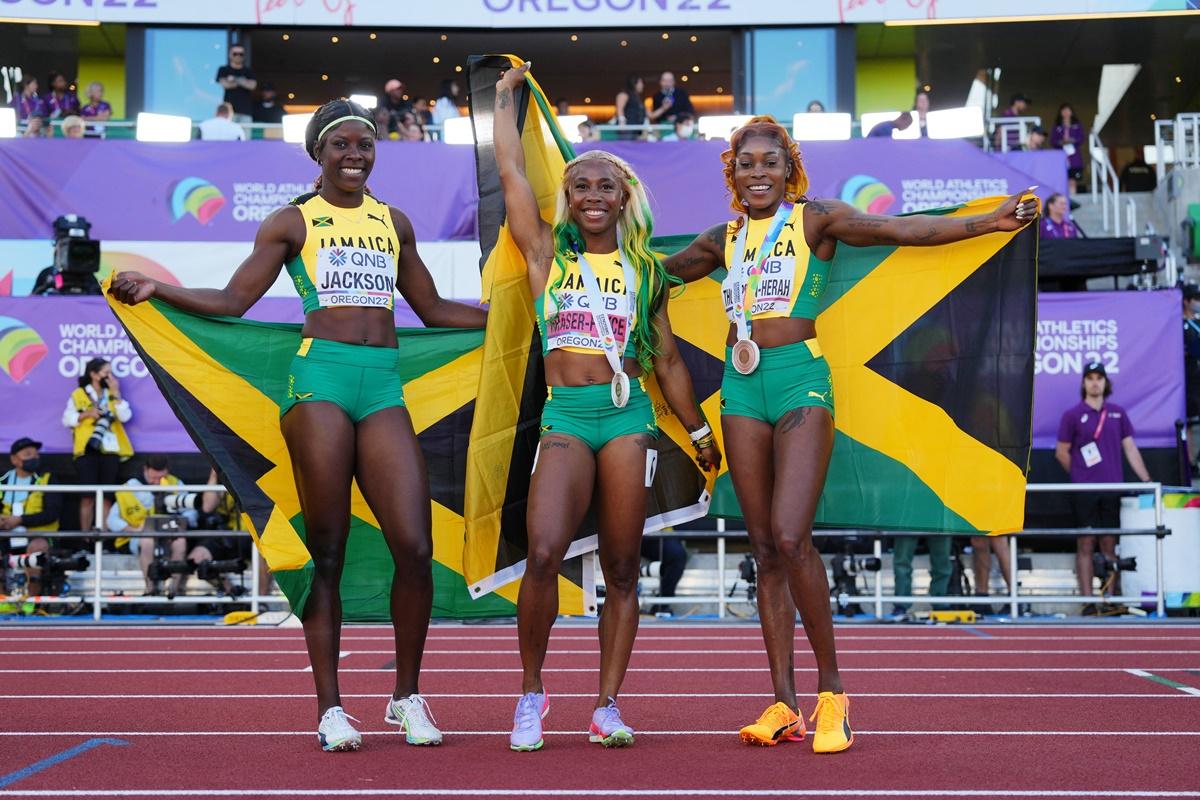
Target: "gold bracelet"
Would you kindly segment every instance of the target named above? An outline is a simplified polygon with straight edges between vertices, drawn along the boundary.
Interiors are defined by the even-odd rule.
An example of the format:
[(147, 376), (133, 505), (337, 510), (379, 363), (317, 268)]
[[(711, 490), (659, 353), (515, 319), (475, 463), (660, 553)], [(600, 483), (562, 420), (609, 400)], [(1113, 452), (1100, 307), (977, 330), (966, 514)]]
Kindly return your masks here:
[(710, 433), (698, 440), (693, 442), (693, 445), (698, 452), (714, 445), (715, 443), (715, 437)]

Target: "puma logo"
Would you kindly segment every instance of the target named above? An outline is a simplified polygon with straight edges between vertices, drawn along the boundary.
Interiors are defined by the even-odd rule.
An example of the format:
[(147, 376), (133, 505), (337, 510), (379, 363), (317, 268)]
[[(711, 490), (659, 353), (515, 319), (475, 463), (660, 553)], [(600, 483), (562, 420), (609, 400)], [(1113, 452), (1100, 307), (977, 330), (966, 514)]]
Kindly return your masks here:
[(382, 215), (378, 216), (374, 215), (367, 211), (366, 217), (370, 220), (374, 220), (378, 222), (386, 227), (387, 225), (385, 220)]
[(828, 396), (829, 392), (819, 393), (809, 390), (807, 396), (812, 398), (816, 398), (820, 400), (825, 403), (828, 403), (827, 394)]
[(793, 222), (788, 222), (783, 225), (784, 229), (785, 228), (791, 229), (794, 234), (795, 230), (795, 223)]

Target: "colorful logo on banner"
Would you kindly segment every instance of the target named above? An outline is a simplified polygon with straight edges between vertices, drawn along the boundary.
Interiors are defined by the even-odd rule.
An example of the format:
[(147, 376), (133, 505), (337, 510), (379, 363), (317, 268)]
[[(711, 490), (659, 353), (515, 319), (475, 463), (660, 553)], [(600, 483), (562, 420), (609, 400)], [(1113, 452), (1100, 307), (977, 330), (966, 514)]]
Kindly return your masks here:
[(862, 211), (873, 214), (882, 214), (888, 211), (895, 199), (890, 188), (876, 178), (868, 175), (859, 174), (852, 177), (846, 181), (841, 190), (840, 195), (841, 200), (851, 204)]
[(154, 260), (140, 254), (116, 251), (102, 251), (100, 268), (96, 274), (97, 280), (103, 281), (110, 273), (117, 273), (134, 271), (165, 284), (176, 286), (182, 285), (179, 279), (168, 269)]
[(203, 225), (207, 225), (226, 203), (225, 199), (216, 186), (199, 177), (186, 177), (173, 187), (170, 197), (173, 221), (177, 222), (186, 214), (190, 214)]
[(0, 369), (4, 370), (14, 382), (21, 382), (47, 354), (48, 348), (38, 333), (22, 321), (15, 318), (0, 316)]

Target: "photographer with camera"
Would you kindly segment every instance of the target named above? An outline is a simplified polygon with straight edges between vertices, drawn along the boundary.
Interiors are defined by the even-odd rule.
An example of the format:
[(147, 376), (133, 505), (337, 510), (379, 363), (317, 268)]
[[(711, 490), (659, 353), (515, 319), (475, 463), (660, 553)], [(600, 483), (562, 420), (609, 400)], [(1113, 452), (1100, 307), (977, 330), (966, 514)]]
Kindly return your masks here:
[[(210, 583), (218, 592), (226, 595), (239, 596), (245, 590), (231, 581), (230, 574), (244, 572), (251, 556), (251, 539), (218, 534), (222, 531), (234, 531), (238, 529), (239, 512), (233, 495), (228, 492), (206, 491), (200, 494), (183, 492), (168, 496), (172, 507), (179, 508), (193, 529), (209, 532), (206, 536), (189, 538), (188, 561), (193, 564), (198, 577)], [(264, 595), (269, 585), (269, 574), (265, 569), (260, 572), (259, 592)], [(217, 485), (221, 482), (215, 469), (211, 471), (206, 484)]]
[[(43, 444), (28, 437), (21, 437), (10, 445), (10, 460), (13, 468), (0, 477), (0, 527), (2, 531), (32, 533), (57, 530), (61, 507), (61, 496), (55, 493), (20, 491), (16, 487), (42, 485), (50, 482), (49, 472), (40, 472), (40, 449)], [(0, 537), (0, 592), (5, 588), (10, 557), (49, 552), (50, 543), (46, 537), (32, 535), (23, 537)], [(25, 570), (27, 595), (38, 595), (42, 593), (42, 566), (26, 565)]]
[[(78, 387), (70, 394), (62, 419), (63, 425), (73, 431), (73, 450), (78, 481), (82, 484), (116, 484), (120, 463), (133, 455), (133, 448), (123, 426), (133, 416), (129, 403), (121, 397), (119, 384), (111, 371), (111, 364), (104, 358), (93, 358), (87, 362)], [(93, 529), (95, 511), (93, 493), (84, 493), (80, 498), (80, 528), (85, 531)], [(104, 511), (107, 516), (112, 502), (106, 498)]]
[[(145, 581), (147, 595), (161, 594), (161, 581), (165, 576), (152, 566), (156, 563), (156, 538), (152, 535), (132, 536), (136, 533), (150, 534), (165, 530), (186, 531), (187, 525), (182, 519), (181, 509), (169, 500), (180, 496), (144, 491), (129, 490), (116, 492), (116, 503), (110, 508), (107, 518), (107, 526), (110, 531), (131, 533), (129, 540), (119, 538), (115, 541), (118, 547), (128, 541), (130, 551), (138, 556)], [(128, 487), (181, 484), (180, 480), (169, 473), (169, 462), (166, 456), (155, 454), (146, 458), (139, 478), (131, 478), (124, 484)], [(164, 550), (169, 562), (183, 562), (187, 549), (187, 540), (183, 535), (168, 536), (169, 541)], [(186, 573), (172, 571), (168, 597), (174, 597), (180, 592)], [(164, 516), (181, 518), (163, 520)]]
[[(1122, 453), (1139, 480), (1147, 483), (1151, 479), (1133, 438), (1134, 428), (1124, 408), (1108, 401), (1113, 389), (1102, 362), (1094, 361), (1085, 365), (1080, 390), (1082, 402), (1064, 412), (1060, 422), (1055, 454), (1057, 460), (1074, 483), (1118, 483), (1123, 481)], [(1071, 497), (1076, 526), (1080, 528), (1120, 528), (1120, 496), (1112, 493), (1094, 492), (1072, 492)], [(1108, 561), (1115, 561), (1118, 538), (1114, 533), (1097, 536), (1078, 536), (1076, 562), (1080, 594), (1092, 597), (1094, 572), (1093, 558), (1098, 538), (1100, 551)], [(1096, 606), (1089, 603), (1082, 609), (1085, 615), (1098, 613)], [(1113, 576), (1112, 591), (1120, 595), (1119, 576)]]

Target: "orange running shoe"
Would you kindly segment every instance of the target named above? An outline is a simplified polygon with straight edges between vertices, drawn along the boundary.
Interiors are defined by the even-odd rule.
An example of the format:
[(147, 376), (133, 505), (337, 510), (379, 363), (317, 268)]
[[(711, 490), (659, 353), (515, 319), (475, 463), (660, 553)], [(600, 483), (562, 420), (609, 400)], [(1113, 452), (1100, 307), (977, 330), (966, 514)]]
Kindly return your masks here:
[(773, 746), (782, 741), (803, 741), (806, 734), (804, 720), (784, 702), (777, 702), (766, 709), (755, 723), (742, 728), (740, 732), (740, 739), (747, 744), (765, 746)]
[(836, 753), (849, 748), (854, 743), (854, 735), (848, 720), (849, 699), (845, 693), (820, 692), (818, 696), (817, 706), (809, 720), (816, 720), (813, 745), (814, 752), (820, 754)]

